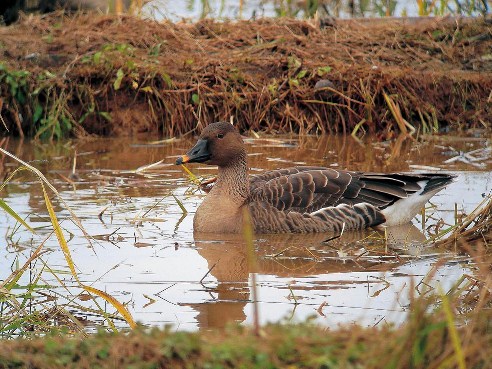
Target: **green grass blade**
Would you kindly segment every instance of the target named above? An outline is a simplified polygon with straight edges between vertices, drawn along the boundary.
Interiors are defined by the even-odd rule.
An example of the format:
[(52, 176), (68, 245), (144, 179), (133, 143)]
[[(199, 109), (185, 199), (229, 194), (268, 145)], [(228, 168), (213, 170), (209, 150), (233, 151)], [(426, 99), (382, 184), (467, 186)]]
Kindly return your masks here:
[(10, 291), (20, 278), (27, 269), (32, 261), (41, 255), (41, 251), (43, 247), (46, 240), (45, 239), (38, 247), (20, 269), (15, 270), (10, 276), (5, 279), (1, 285), (0, 283), (0, 289), (4, 288)]
[(38, 176), (41, 181), (58, 196), (59, 199), (66, 209), (70, 214), (72, 220), (90, 241), (90, 236), (84, 228), (81, 223), (77, 216), (63, 198), (59, 194), (55, 188), (39, 170), (31, 165), (20, 159), (6, 150), (0, 147), (0, 152), (11, 158), (15, 160), (21, 164), (37, 176)]
[(186, 209), (180, 200), (174, 195), (172, 195), (175, 200), (180, 208), (183, 214), (186, 215), (188, 213)]
[(118, 311), (124, 319), (125, 319), (132, 329), (136, 327), (136, 324), (130, 312), (126, 309), (127, 308), (112, 296), (100, 290), (90, 286), (82, 285), (85, 290), (98, 296), (102, 298), (114, 306)]
[(80, 285), (81, 283), (76, 272), (72, 257), (66, 241), (59, 223), (50, 200), (44, 185), (41, 181), (41, 184), (47, 209), (57, 238), (60, 246), (63, 252), (67, 263), (70, 269), (72, 275)]
[(113, 297), (104, 292), (92, 287), (82, 284), (76, 272), (74, 263), (68, 246), (50, 200), (43, 183), (41, 183), (45, 201), (52, 224), (60, 246), (64, 254), (67, 263), (70, 269), (72, 275), (81, 287), (87, 291), (95, 294), (101, 297), (114, 306), (132, 328), (136, 328), (136, 324), (130, 312), (118, 301)]
[(0, 200), (0, 208), (1, 208), (18, 222), (20, 223), (30, 231), (34, 234), (36, 234), (35, 230), (28, 225), (10, 206), (1, 199)]
[(183, 164), (181, 164), (181, 166), (185, 171), (188, 175), (190, 180), (194, 183), (199, 185), (200, 184), (200, 180)]
[(458, 365), (459, 369), (466, 369), (465, 358), (463, 352), (462, 347), (454, 321), (453, 313), (447, 295), (442, 294), (442, 305), (446, 318), (451, 340), (455, 353), (456, 360)]

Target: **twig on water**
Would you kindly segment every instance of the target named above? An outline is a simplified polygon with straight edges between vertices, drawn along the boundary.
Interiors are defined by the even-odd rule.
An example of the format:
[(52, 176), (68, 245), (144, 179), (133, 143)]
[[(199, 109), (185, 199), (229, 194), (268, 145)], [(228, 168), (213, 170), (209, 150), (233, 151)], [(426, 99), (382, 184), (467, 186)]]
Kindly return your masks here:
[(210, 273), (215, 267), (217, 265), (218, 261), (212, 265), (206, 273), (200, 280), (199, 282), (201, 285), (203, 281)]

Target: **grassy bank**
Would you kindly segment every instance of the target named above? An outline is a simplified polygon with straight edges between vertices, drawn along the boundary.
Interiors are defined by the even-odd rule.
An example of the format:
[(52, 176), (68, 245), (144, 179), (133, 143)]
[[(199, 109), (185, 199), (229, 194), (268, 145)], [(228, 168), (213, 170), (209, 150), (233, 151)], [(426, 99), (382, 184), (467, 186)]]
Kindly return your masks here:
[(0, 106), (2, 134), (47, 137), (87, 134), (112, 135), (159, 131), (168, 136), (186, 133), (207, 122), (233, 119), (242, 130), (312, 133), (341, 132), (360, 135), (367, 131), (378, 133), (383, 138), (390, 138), (402, 131), (417, 129), (427, 134), (445, 129), (490, 128), (492, 75), (490, 22), (484, 19), (432, 19), (415, 22), (389, 20), (368, 22), (344, 21), (325, 23), (283, 19), (229, 22), (202, 21), (195, 24), (158, 23), (128, 16), (79, 15), (69, 18), (57, 14), (46, 17), (32, 16), (13, 26), (0, 28)]
[[(385, 325), (371, 328), (353, 326), (329, 329), (324, 329), (309, 324), (289, 325), (273, 325), (264, 327), (258, 337), (250, 329), (238, 326), (231, 326), (223, 332), (218, 331), (197, 333), (174, 332), (170, 329), (149, 331), (135, 330), (128, 334), (116, 334), (100, 333), (83, 339), (69, 338), (54, 334), (43, 339), (4, 341), (0, 347), (0, 368), (7, 368), (226, 368), (440, 368), (490, 368), (492, 364), (492, 335), (490, 303), (490, 296), (485, 285), (480, 283), (472, 287), (458, 288), (444, 296), (421, 297), (413, 300), (407, 322), (404, 326), (396, 328)], [(467, 324), (456, 328), (456, 295), (467, 295), (467, 302), (470, 310), (467, 314)]]

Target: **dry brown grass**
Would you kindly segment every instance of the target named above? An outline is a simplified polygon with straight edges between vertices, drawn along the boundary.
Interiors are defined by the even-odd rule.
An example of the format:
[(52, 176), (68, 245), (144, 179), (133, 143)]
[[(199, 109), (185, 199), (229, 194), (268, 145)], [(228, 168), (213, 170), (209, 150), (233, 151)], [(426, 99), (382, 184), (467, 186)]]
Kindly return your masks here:
[(492, 195), (486, 195), (483, 200), (470, 214), (460, 217), (456, 225), (441, 233), (436, 240), (436, 246), (450, 248), (459, 249), (473, 256), (477, 248), (489, 254), (492, 250)]
[[(158, 23), (129, 16), (97, 16), (80, 15), (70, 18), (54, 15), (44, 18), (30, 16), (17, 25), (0, 29), (2, 58), (10, 70), (29, 70), (30, 97), (24, 106), (15, 102), (6, 87), (2, 89), (3, 100), (2, 115), (9, 123), (11, 132), (19, 132), (14, 118), (19, 111), (23, 116), (22, 131), (33, 134), (40, 129), (31, 123), (36, 100), (43, 106), (44, 116), (66, 115), (78, 133), (125, 134), (141, 131), (160, 131), (169, 136), (186, 133), (213, 121), (234, 119), (240, 129), (305, 133), (352, 132), (357, 125), (358, 134), (364, 131), (376, 132), (384, 139), (399, 134), (402, 120), (429, 132), (451, 124), (453, 128), (489, 127), (491, 114), (492, 64), (488, 57), (492, 44), (490, 25), (484, 20), (429, 20), (412, 24), (404, 21), (369, 22), (343, 21), (322, 29), (312, 22), (285, 19), (227, 22), (202, 21), (195, 24)], [(330, 81), (321, 90), (314, 87), (321, 79)], [(390, 110), (396, 111), (401, 119), (396, 119)], [(54, 104), (64, 109), (53, 109)]]

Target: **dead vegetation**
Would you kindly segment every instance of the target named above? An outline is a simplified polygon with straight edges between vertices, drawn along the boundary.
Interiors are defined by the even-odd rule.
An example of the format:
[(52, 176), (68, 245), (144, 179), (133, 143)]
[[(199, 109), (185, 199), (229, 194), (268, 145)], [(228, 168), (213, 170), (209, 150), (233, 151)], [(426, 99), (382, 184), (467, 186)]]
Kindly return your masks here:
[(287, 19), (228, 22), (201, 21), (195, 24), (159, 23), (130, 16), (109, 16), (79, 15), (69, 18), (58, 14), (45, 17), (29, 16), (18, 24), (0, 29), (0, 54), (4, 61), (0, 69), (2, 130), (8, 134), (56, 137), (71, 134), (92, 133), (106, 135), (161, 131), (166, 136), (183, 134), (212, 121), (233, 119), (241, 130), (261, 130), (271, 132), (328, 133), (373, 132), (384, 138), (391, 138), (401, 130), (405, 121), (425, 133), (434, 133), (446, 127), (457, 129), (490, 127), (492, 79), (490, 53), (492, 37), (489, 19), (434, 19), (417, 21), (340, 21), (320, 27), (319, 23)]
[(492, 195), (484, 195), (484, 200), (469, 214), (461, 217), (457, 224), (439, 235), (436, 244), (437, 246), (450, 248), (457, 247), (462, 250), (473, 255), (473, 249), (470, 245), (477, 242), (484, 245), (489, 254), (492, 243)]

